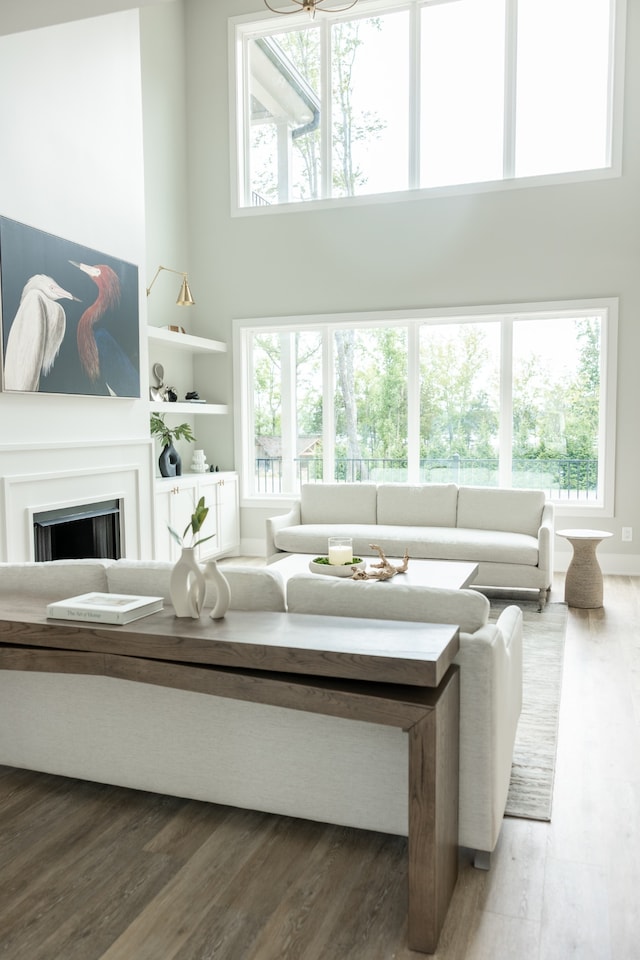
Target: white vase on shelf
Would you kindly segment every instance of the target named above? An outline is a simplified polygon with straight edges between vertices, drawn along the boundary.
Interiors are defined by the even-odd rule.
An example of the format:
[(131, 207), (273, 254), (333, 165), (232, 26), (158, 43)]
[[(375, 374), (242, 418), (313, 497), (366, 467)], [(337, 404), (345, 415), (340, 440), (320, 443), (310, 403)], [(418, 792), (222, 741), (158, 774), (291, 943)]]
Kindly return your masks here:
[(214, 585), (216, 592), (216, 600), (209, 616), (213, 619), (222, 619), (225, 615), (230, 605), (231, 595), (230, 586), (226, 578), (220, 570), (215, 560), (208, 560), (205, 566), (205, 577), (206, 581)]
[(198, 449), (199, 450), (194, 450), (191, 465), (192, 472), (197, 473), (205, 473), (208, 469), (204, 450)]
[(169, 592), (176, 616), (199, 619), (204, 603), (206, 588), (204, 575), (195, 557), (194, 547), (182, 547), (182, 552), (171, 573), (169, 587)]

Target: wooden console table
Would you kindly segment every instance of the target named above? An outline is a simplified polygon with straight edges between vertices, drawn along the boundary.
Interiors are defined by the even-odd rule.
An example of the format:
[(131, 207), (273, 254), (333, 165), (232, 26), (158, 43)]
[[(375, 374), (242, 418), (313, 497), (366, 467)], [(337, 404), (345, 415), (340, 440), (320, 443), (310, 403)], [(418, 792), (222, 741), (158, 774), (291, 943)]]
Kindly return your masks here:
[(99, 675), (397, 727), (407, 732), (409, 757), (408, 904), (408, 947), (427, 953), (435, 952), (457, 877), (458, 864), (459, 672), (453, 661), (459, 647), (457, 626), (277, 613), (229, 612), (223, 621), (176, 619), (171, 608), (126, 626), (47, 620), (42, 601), (24, 599), (0, 604), (0, 669)]

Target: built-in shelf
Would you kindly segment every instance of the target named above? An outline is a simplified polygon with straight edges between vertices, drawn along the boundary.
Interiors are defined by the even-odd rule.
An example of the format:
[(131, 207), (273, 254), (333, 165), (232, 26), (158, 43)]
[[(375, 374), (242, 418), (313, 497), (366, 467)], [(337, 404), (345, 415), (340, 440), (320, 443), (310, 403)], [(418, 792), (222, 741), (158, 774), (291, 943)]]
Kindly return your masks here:
[[(172, 350), (181, 350), (191, 355), (218, 354), (227, 352), (227, 346), (224, 342), (181, 333), (158, 327), (147, 326), (149, 340), (170, 346)], [(151, 411), (167, 414), (196, 416), (205, 415), (226, 415), (229, 407), (225, 404), (157, 401), (151, 400), (149, 406)]]
[(219, 404), (180, 402), (150, 401), (149, 406), (150, 410), (164, 414), (211, 415), (220, 415), (229, 413), (227, 404)]
[(227, 346), (224, 342), (176, 332), (163, 328), (148, 326), (147, 330), (149, 339), (172, 345), (172, 348), (185, 350), (191, 353), (222, 353), (227, 352)]

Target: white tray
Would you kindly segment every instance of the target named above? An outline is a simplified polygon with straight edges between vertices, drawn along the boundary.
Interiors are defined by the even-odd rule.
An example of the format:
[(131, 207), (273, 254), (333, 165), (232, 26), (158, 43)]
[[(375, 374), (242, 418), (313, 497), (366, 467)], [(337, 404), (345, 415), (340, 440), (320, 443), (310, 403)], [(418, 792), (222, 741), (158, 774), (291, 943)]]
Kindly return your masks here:
[(354, 567), (358, 569), (365, 569), (366, 563), (363, 559), (358, 563), (339, 565), (316, 563), (314, 559), (309, 562), (309, 570), (313, 573), (343, 577), (353, 577)]

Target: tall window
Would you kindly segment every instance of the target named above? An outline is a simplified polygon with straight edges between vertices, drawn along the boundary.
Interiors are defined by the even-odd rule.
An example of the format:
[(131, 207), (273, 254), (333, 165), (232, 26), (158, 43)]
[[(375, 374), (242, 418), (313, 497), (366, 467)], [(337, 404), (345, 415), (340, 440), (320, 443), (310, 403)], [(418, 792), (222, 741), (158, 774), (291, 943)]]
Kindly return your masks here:
[(613, 29), (616, 0), (362, 0), (347, 14), (324, 13), (313, 21), (305, 17), (238, 18), (235, 22), (237, 78), (236, 103), (239, 207), (249, 207), (358, 196), (609, 168), (611, 164)]
[(607, 508), (612, 487), (615, 387), (615, 303), (598, 301), (585, 306), (482, 313), (460, 317), (412, 313), (407, 317), (356, 319), (327, 317), (272, 326), (267, 322), (237, 321), (238, 409), (242, 411), (243, 490), (247, 496), (293, 495), (304, 481), (388, 481), (441, 482), (542, 489), (551, 499), (568, 505)]

